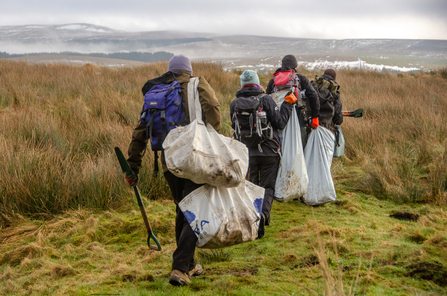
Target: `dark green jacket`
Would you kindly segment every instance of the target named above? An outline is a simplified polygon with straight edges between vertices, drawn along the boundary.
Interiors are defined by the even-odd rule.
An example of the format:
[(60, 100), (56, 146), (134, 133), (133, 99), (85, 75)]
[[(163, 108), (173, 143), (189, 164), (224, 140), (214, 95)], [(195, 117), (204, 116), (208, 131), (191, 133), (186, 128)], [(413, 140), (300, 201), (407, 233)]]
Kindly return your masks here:
[[(220, 105), (214, 91), (207, 81), (203, 78), (200, 78), (198, 86), (199, 96), (203, 114), (203, 119), (214, 127), (216, 131), (219, 131), (221, 127), (221, 120)], [(131, 142), (128, 149), (129, 158), (127, 159), (133, 171), (138, 174), (141, 166), (143, 156), (148, 143), (146, 132), (146, 128), (144, 124), (139, 123), (133, 132)], [(162, 83), (171, 83), (174, 79), (174, 74), (176, 80), (180, 82), (182, 95), (185, 108), (184, 112), (187, 120), (189, 123), (189, 113), (187, 95), (187, 86), (191, 77), (189, 73), (185, 71), (177, 71), (173, 72), (168, 72), (159, 77), (147, 81), (142, 90), (144, 95), (154, 85)], [(163, 154), (162, 157), (163, 170), (167, 172)]]

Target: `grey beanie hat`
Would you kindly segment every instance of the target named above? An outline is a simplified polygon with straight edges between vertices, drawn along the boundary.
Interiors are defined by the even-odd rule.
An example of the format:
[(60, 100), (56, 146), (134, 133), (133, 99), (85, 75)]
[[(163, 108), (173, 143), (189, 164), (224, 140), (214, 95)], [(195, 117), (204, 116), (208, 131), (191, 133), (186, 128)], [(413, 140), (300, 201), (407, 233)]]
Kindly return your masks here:
[(247, 84), (253, 84), (260, 85), (260, 81), (258, 76), (256, 72), (252, 70), (245, 70), (240, 77), (241, 81), (241, 86), (243, 86)]
[(168, 71), (181, 70), (189, 72), (192, 76), (192, 68), (190, 60), (184, 55), (182, 54), (178, 55), (176, 55), (171, 58), (168, 63)]
[(286, 55), (282, 60), (282, 65), (283, 67), (287, 67), (291, 69), (295, 69), (298, 65), (297, 61), (294, 55)]

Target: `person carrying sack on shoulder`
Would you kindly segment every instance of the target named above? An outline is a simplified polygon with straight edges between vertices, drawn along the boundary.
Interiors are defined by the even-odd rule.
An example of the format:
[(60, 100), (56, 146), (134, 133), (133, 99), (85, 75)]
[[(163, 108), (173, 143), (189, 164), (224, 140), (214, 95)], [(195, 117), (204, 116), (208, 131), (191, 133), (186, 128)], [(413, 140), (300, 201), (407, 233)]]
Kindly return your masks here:
[(336, 125), (341, 125), (343, 121), (342, 107), (342, 103), (340, 99), (340, 94), (339, 89), (340, 87), (336, 81), (336, 74), (335, 70), (331, 69), (327, 69), (322, 76), (318, 77), (318, 76), (311, 82), (315, 89), (318, 94), (320, 105), (319, 121), (320, 125), (330, 130), (335, 134), (337, 133)]
[(259, 78), (256, 72), (252, 70), (247, 70), (240, 76), (242, 88), (236, 93), (236, 98), (231, 102), (230, 109), (230, 115), (235, 138), (245, 144), (249, 150), (249, 181), (264, 188), (265, 192), (262, 208), (262, 213), (258, 233), (258, 239), (263, 238), (265, 231), (264, 225), (269, 225), (271, 220), (270, 213), (273, 200), (275, 184), (280, 163), (280, 158), (281, 150), (278, 129), (284, 129), (288, 121), (292, 111), (292, 105), (296, 103), (297, 99), (292, 93), (285, 97), (285, 100), (280, 109), (270, 95), (265, 94), (260, 84)]
[[(177, 205), (176, 208), (175, 231), (177, 247), (173, 254), (172, 272), (169, 279), (169, 283), (176, 286), (185, 285), (190, 284), (190, 277), (200, 275), (203, 271), (203, 267), (195, 263), (194, 256), (197, 238), (183, 214)], [(143, 96), (155, 86), (161, 84), (167, 84), (171, 83), (175, 80), (180, 83), (183, 110), (185, 118), (185, 124), (189, 122), (189, 113), (187, 95), (187, 87), (192, 75), (192, 67), (189, 59), (183, 55), (176, 55), (170, 59), (168, 66), (168, 72), (156, 78), (147, 81), (142, 90)], [(147, 124), (141, 120), (139, 125), (134, 129), (131, 142), (128, 149), (129, 158), (127, 160), (135, 175), (125, 177), (130, 186), (135, 186), (138, 181), (138, 174), (141, 167), (142, 159), (148, 144), (148, 137)], [(213, 89), (204, 78), (200, 78), (198, 86), (199, 95), (199, 99), (203, 112), (203, 116), (204, 120), (212, 125), (217, 132), (221, 127), (221, 119), (220, 106)], [(173, 197), (176, 204), (193, 191), (204, 184), (196, 184), (189, 180), (176, 177), (167, 169), (164, 157), (163, 150), (161, 156), (161, 160), (165, 178), (170, 188)]]
[[(306, 146), (308, 134), (311, 132), (310, 126), (315, 130), (319, 125), (319, 108), (320, 110), (318, 96), (312, 85), (306, 76), (299, 74), (296, 69), (298, 65), (297, 61), (294, 55), (286, 55), (282, 60), (282, 66), (276, 70), (268, 84), (266, 91), (267, 94), (271, 94), (280, 90), (287, 88), (292, 88), (294, 94), (298, 100), (298, 106), (297, 111), (300, 125), (303, 148)], [(305, 92), (305, 97), (301, 97), (301, 91)], [(286, 81), (284, 81), (284, 77), (288, 77)]]

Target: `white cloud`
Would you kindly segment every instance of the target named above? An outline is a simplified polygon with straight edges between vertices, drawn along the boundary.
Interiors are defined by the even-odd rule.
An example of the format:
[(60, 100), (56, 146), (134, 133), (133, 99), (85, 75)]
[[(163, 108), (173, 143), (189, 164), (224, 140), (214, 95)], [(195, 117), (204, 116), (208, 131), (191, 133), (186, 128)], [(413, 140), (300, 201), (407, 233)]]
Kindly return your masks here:
[(360, 38), (397, 38), (420, 39), (447, 39), (447, 0), (385, 0), (367, 1), (349, 0), (341, 1), (324, 0), (306, 1), (286, 0), (279, 2), (268, 0), (228, 0), (224, 1), (190, 0), (186, 1), (174, 0), (169, 1), (159, 0), (130, 0), (126, 1), (116, 0), (63, 0), (46, 0), (36, 1), (25, 0), (3, 3), (0, 13), (0, 26), (15, 25), (42, 24), (90, 23), (119, 30), (134, 31), (165, 30), (181, 30), (201, 32), (212, 32), (222, 34), (247, 34), (291, 37), (337, 39)]

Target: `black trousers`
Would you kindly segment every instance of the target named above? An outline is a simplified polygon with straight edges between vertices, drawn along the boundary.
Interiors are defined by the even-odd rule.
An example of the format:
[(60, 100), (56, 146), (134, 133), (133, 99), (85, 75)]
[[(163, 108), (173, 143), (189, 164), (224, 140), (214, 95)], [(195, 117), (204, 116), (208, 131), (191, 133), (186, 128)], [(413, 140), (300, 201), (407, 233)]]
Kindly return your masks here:
[(191, 192), (203, 185), (204, 184), (197, 184), (187, 179), (178, 178), (167, 170), (164, 174), (170, 188), (173, 197), (177, 205), (176, 210), (175, 231), (177, 247), (173, 254), (173, 259), (172, 270), (178, 270), (186, 273), (195, 267), (194, 255), (196, 244), (198, 239), (180, 209), (178, 203)]
[(265, 225), (270, 225), (270, 213), (273, 200), (275, 184), (279, 167), (280, 161), (280, 156), (254, 156), (249, 158), (249, 163), (250, 181), (255, 184), (265, 189), (264, 201), (263, 202), (262, 211), (265, 221)]

